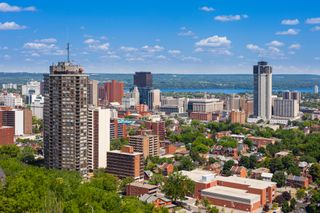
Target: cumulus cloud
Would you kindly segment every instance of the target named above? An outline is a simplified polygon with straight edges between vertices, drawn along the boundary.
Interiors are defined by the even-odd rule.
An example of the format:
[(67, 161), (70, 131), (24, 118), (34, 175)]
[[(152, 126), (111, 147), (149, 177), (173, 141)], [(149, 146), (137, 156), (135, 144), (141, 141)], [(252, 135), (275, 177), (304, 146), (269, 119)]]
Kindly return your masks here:
[(274, 40), (272, 41), (268, 43), (267, 42), (267, 46), (269, 46), (280, 47), (284, 45), (284, 43), (276, 40)]
[(275, 34), (277, 35), (298, 35), (299, 34), (299, 30), (297, 29), (293, 29), (291, 28), (285, 31), (280, 31)]
[(32, 12), (36, 11), (36, 8), (34, 6), (22, 7), (10, 5), (7, 3), (4, 2), (0, 3), (0, 12), (15, 12), (28, 11)]
[(198, 58), (197, 57), (189, 56), (184, 56), (180, 59), (183, 61), (195, 62), (199, 62), (202, 60)]
[(301, 22), (297, 19), (285, 19), (281, 21), (281, 24), (284, 25), (297, 25)]
[(56, 45), (52, 44), (41, 43), (37, 42), (27, 42), (29, 43), (25, 43), (24, 46), (25, 49), (43, 50), (44, 49), (55, 49), (56, 47)]
[(320, 17), (317, 17), (313, 18), (309, 18), (306, 20), (306, 24), (320, 24)]
[(91, 38), (84, 40), (84, 43), (87, 44), (91, 44), (100, 43), (100, 41), (92, 38)]
[[(255, 44), (247, 44), (246, 47), (249, 50), (254, 53), (259, 55), (260, 57), (277, 58), (284, 58), (285, 54), (281, 50), (278, 42), (271, 42), (266, 44), (268, 46), (265, 48), (261, 47)], [(272, 44), (273, 43), (278, 45), (279, 46), (271, 45), (270, 44), (270, 43)]]
[(219, 37), (221, 36), (215, 35), (210, 37), (209, 37), (205, 39), (199, 40), (201, 41), (196, 42), (196, 46), (199, 47), (229, 47), (231, 45), (231, 41), (225, 36)]
[(191, 30), (185, 27), (181, 27), (180, 29), (180, 33), (179, 31), (178, 36), (186, 37), (190, 37), (197, 38), (196, 34)]
[(152, 46), (146, 45), (141, 48), (141, 49), (146, 52), (150, 53), (154, 53), (163, 51), (165, 49), (161, 46), (157, 45)]
[(259, 52), (263, 50), (262, 48), (257, 45), (253, 44), (247, 44), (246, 47), (248, 49), (255, 52)]
[(217, 16), (213, 18), (217, 21), (224, 22), (239, 21), (242, 19), (244, 19), (248, 18), (248, 15), (219, 15), (221, 16)]
[(121, 51), (126, 52), (134, 52), (138, 51), (138, 49), (134, 47), (122, 46), (120, 48)]
[(93, 51), (105, 51), (109, 50), (110, 44), (107, 42), (103, 43), (99, 40), (91, 38), (87, 38), (89, 39), (84, 40), (84, 43), (88, 45), (88, 49), (92, 50)]
[(293, 49), (297, 50), (301, 48), (301, 45), (298, 43), (294, 43), (296, 44), (291, 44), (289, 47), (289, 49)]
[(198, 9), (202, 10), (200, 11), (209, 12), (213, 12), (215, 9), (211, 7), (205, 6), (202, 7)]
[(1, 23), (0, 21), (0, 30), (21, 30), (26, 28), (26, 26), (20, 25), (14, 22), (7, 22)]
[(229, 51), (229, 49), (231, 45), (231, 41), (225, 36), (221, 36), (215, 35), (201, 40), (195, 43), (196, 48), (195, 51), (196, 52), (208, 52), (219, 55), (229, 55), (233, 54)]

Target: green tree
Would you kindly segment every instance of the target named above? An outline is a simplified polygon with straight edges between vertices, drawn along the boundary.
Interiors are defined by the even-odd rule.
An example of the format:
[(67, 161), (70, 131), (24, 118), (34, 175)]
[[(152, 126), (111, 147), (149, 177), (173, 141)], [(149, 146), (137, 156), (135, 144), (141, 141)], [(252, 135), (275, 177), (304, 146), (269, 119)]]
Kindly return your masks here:
[(306, 194), (305, 189), (298, 189), (296, 193), (296, 196), (298, 200), (302, 200), (305, 196)]
[(162, 186), (162, 191), (170, 198), (174, 201), (180, 200), (184, 200), (186, 196), (193, 193), (194, 191), (195, 186), (193, 181), (191, 180), (186, 176), (182, 175), (182, 173), (180, 172), (176, 172), (172, 174), (171, 174), (165, 182), (163, 188)]
[(309, 173), (312, 177), (312, 180), (317, 183), (320, 184), (320, 164), (318, 163), (314, 163), (310, 168)]
[(276, 171), (273, 176), (272, 179), (273, 182), (276, 182), (278, 187), (283, 187), (285, 184), (285, 178), (286, 180), (284, 172), (280, 171)]
[(230, 170), (233, 165), (234, 165), (234, 161), (232, 160), (230, 160), (226, 162), (225, 163), (223, 167), (222, 174), (227, 175), (225, 176), (230, 176), (231, 174)]
[(250, 161), (249, 157), (245, 156), (241, 156), (239, 163), (240, 166), (243, 166), (247, 168), (250, 168)]

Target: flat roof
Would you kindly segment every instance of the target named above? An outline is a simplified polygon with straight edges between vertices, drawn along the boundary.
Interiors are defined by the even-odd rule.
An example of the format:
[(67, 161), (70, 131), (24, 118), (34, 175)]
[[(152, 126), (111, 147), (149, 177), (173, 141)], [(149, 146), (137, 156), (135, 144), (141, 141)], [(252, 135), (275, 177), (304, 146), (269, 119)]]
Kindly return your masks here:
[[(236, 183), (240, 184), (247, 185), (253, 188), (262, 189), (270, 187), (276, 185), (276, 183), (274, 182), (265, 181), (247, 178), (245, 178), (234, 176), (224, 177), (226, 176), (218, 176), (210, 171), (197, 169), (196, 170), (188, 171), (181, 171), (183, 175), (185, 175), (195, 182), (202, 183), (207, 183), (215, 181), (220, 181)], [(202, 178), (206, 176), (210, 178)]]
[(132, 155), (141, 155), (144, 153), (136, 152), (131, 153), (125, 152), (120, 151), (122, 150), (113, 150), (111, 151), (106, 152), (109, 153), (115, 153), (119, 154)]
[(235, 202), (247, 204), (253, 204), (257, 202), (260, 202), (260, 195), (249, 193), (245, 190), (236, 189), (228, 187), (218, 186), (214, 186), (207, 189), (202, 190), (201, 193), (202, 196), (206, 196), (219, 199)]
[(133, 182), (127, 185), (135, 186), (140, 187), (141, 187), (149, 189), (153, 189), (158, 188), (158, 186), (145, 183), (141, 182)]

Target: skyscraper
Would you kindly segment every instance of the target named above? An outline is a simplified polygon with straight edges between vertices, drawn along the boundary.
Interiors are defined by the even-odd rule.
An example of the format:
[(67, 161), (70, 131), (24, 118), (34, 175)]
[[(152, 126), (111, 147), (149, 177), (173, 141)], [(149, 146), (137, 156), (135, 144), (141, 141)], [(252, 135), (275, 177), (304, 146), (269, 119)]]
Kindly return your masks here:
[(95, 105), (93, 106), (98, 106), (98, 84), (99, 82), (95, 80), (89, 80), (88, 85), (88, 104)]
[(87, 130), (88, 93), (88, 76), (84, 74), (83, 68), (78, 65), (72, 64), (69, 60), (66, 62), (59, 62), (58, 64), (50, 66), (50, 74), (44, 74), (44, 98), (44, 150), (45, 160), (47, 167), (52, 168), (79, 171), (81, 175), (85, 177), (87, 174)]
[(117, 102), (120, 104), (122, 104), (122, 99), (124, 95), (124, 82), (119, 82), (115, 80), (110, 81), (112, 82), (106, 82), (105, 85), (106, 98), (110, 104), (110, 102)]
[(140, 96), (139, 91), (137, 86), (134, 86), (132, 89), (130, 94), (131, 98), (133, 98), (135, 101), (135, 105), (138, 105), (140, 102)]
[(155, 110), (160, 108), (161, 104), (160, 97), (160, 93), (161, 93), (159, 89), (153, 89), (149, 91), (148, 96), (148, 104), (149, 110)]
[(272, 111), (272, 68), (268, 63), (264, 61), (261, 61), (257, 63), (259, 64), (253, 66), (254, 89), (253, 94), (254, 92), (254, 116), (267, 120), (271, 119)]
[(319, 93), (319, 89), (318, 85), (315, 85), (314, 88), (314, 94), (318, 94)]
[(152, 89), (153, 84), (152, 80), (152, 76), (151, 72), (136, 72), (134, 76), (134, 85), (138, 87), (139, 92), (140, 96), (140, 104), (144, 104), (148, 105), (148, 97), (149, 93)]

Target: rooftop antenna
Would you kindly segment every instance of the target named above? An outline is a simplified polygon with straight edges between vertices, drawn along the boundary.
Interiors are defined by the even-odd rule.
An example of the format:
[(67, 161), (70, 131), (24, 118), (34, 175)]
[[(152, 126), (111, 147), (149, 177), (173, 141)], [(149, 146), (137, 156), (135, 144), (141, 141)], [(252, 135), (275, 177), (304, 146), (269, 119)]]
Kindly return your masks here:
[(66, 50), (67, 48), (67, 62), (70, 62), (70, 44), (68, 41), (67, 46)]

